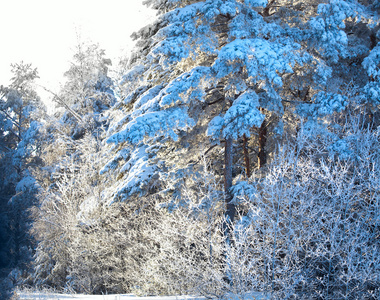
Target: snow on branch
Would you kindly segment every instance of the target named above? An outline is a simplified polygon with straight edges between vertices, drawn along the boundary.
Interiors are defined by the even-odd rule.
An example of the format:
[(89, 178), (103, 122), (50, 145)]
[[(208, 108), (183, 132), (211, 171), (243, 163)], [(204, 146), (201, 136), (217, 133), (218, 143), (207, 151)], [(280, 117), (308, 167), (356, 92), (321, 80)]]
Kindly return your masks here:
[(258, 110), (259, 104), (257, 94), (253, 91), (247, 91), (237, 98), (225, 114), (224, 117), (216, 116), (210, 123), (206, 134), (215, 138), (228, 138), (230, 137), (236, 140), (239, 137), (243, 136), (244, 134), (249, 137), (250, 135), (250, 129), (254, 126), (259, 127), (266, 117)]
[(117, 143), (128, 142), (132, 144), (137, 144), (142, 141), (146, 137), (150, 137), (161, 136), (170, 138), (175, 141), (178, 139), (177, 131), (182, 130), (187, 130), (195, 126), (194, 120), (188, 116), (186, 110), (182, 108), (173, 108), (167, 110), (155, 112), (149, 112), (139, 116), (126, 125), (125, 129), (109, 137), (106, 143)]

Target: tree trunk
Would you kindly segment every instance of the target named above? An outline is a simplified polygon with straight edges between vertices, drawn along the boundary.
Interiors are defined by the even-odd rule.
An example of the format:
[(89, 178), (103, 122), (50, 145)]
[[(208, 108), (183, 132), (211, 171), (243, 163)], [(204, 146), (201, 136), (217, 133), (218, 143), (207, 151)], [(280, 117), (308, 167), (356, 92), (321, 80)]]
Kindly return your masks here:
[(265, 150), (265, 148), (267, 141), (267, 125), (266, 120), (264, 120), (259, 129), (259, 142), (258, 161), (258, 169), (262, 168), (266, 163), (267, 161), (267, 154)]
[(225, 144), (225, 167), (224, 174), (225, 178), (224, 187), (225, 199), (226, 207), (226, 211), (225, 215), (226, 215), (228, 221), (232, 223), (234, 219), (235, 211), (235, 205), (231, 203), (232, 197), (230, 190), (232, 186), (232, 163), (233, 159), (232, 150), (232, 145), (233, 143), (232, 138), (227, 138)]
[(246, 177), (249, 178), (251, 174), (250, 171), (250, 163), (248, 149), (247, 143), (248, 145), (248, 139), (244, 133), (243, 138), (243, 149), (244, 155), (245, 169)]
[(231, 203), (232, 197), (231, 191), (232, 183), (232, 165), (233, 157), (232, 153), (233, 143), (232, 138), (226, 138), (225, 145), (225, 158), (224, 156), (225, 164), (224, 175), (225, 179), (224, 184), (224, 199), (226, 206), (224, 217), (223, 228), (223, 233), (226, 241), (225, 250), (226, 274), (225, 280), (228, 284), (232, 285), (232, 278), (230, 269), (229, 256), (229, 249), (231, 245), (232, 230), (232, 226), (236, 210), (235, 204)]

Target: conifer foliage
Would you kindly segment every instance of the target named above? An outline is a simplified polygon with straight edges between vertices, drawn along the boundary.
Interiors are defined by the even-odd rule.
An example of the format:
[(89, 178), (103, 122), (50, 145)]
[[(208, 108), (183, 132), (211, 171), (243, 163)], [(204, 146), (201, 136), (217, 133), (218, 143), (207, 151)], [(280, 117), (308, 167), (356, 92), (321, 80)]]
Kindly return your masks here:
[[(123, 83), (125, 95), (115, 108), (124, 112), (124, 116), (110, 128), (108, 140), (116, 154), (105, 166), (101, 173), (117, 171), (118, 181), (109, 195), (115, 201), (133, 201), (135, 195), (166, 194), (166, 207), (173, 207), (183, 197), (181, 188), (190, 178), (199, 176), (201, 156), (207, 153), (216, 174), (224, 177), (224, 220), (222, 225), (226, 244), (225, 254), (226, 282), (233, 285), (233, 271), (229, 256), (233, 248), (234, 219), (240, 208), (234, 190), (246, 181), (240, 181), (245, 170), (249, 170), (250, 161), (255, 161), (258, 168), (263, 168), (269, 160), (277, 161), (276, 156), (282, 146), (278, 142), (290, 135), (296, 135), (304, 121), (306, 128), (313, 128), (323, 134), (335, 136), (336, 143), (329, 146), (344, 151), (339, 145), (347, 145), (323, 124), (332, 122), (331, 116), (365, 106), (373, 112), (377, 110), (370, 97), (365, 98), (370, 89), (375, 96), (376, 68), (372, 62), (376, 59), (376, 46), (357, 33), (358, 27), (373, 33), (376, 20), (373, 16), (372, 6), (363, 2), (338, 0), (297, 2), (291, 1), (209, 1), (145, 1), (159, 11), (158, 21), (135, 34), (139, 48), (130, 60), (130, 70), (124, 77)], [(274, 296), (281, 287), (275, 283), (276, 274), (272, 271), (270, 289)], [(257, 155), (250, 157), (246, 148), (250, 138)], [(349, 71), (357, 66), (368, 74), (357, 74)], [(277, 229), (268, 234), (275, 244), (278, 234)], [(244, 163), (236, 154), (244, 151)], [(254, 186), (248, 186), (248, 191), (255, 190)], [(245, 150), (239, 147), (243, 140)], [(261, 176), (267, 176), (264, 169)], [(273, 267), (278, 267), (272, 259)], [(169, 188), (164, 188), (170, 182)]]
[[(22, 62), (11, 65), (13, 77), (9, 86), (0, 86), (0, 191), (1, 227), (0, 250), (0, 267), (1, 275), (10, 273), (10, 278), (3, 287), (0, 279), (0, 289), (4, 290), (13, 283), (17, 283), (22, 271), (29, 269), (28, 265), (32, 258), (32, 250), (33, 242), (31, 236), (27, 233), (30, 223), (28, 209), (38, 202), (36, 195), (40, 187), (33, 175), (33, 170), (41, 166), (41, 159), (44, 131), (45, 107), (36, 91), (34, 82), (38, 75), (37, 69), (28, 64)], [(2, 290), (0, 297), (6, 297)]]
[[(265, 157), (274, 149), (267, 144), (267, 134), (274, 136), (277, 126), (283, 126), (290, 116), (296, 108), (299, 117), (316, 118), (342, 110), (349, 104), (342, 88), (346, 83), (340, 82), (329, 87), (328, 83), (338, 60), (351, 59), (358, 53), (351, 48), (345, 30), (345, 21), (350, 20), (353, 26), (366, 16), (365, 7), (356, 2), (334, 1), (320, 4), (316, 1), (296, 5), (291, 1), (146, 1), (158, 9), (160, 15), (156, 23), (141, 30), (136, 36), (139, 48), (131, 59), (129, 72), (124, 76), (125, 96), (118, 105), (126, 115), (110, 129), (108, 141), (121, 150), (106, 166), (102, 172), (117, 168), (120, 180), (114, 194), (115, 199), (124, 200), (133, 194), (150, 192), (147, 186), (156, 186), (161, 178), (165, 180), (162, 171), (169, 174), (175, 183), (187, 173), (194, 173), (197, 167), (190, 163), (197, 160), (214, 145), (214, 154), (221, 143), (229, 144), (256, 135), (261, 136), (259, 166), (264, 166)], [(268, 133), (269, 122), (273, 133)]]

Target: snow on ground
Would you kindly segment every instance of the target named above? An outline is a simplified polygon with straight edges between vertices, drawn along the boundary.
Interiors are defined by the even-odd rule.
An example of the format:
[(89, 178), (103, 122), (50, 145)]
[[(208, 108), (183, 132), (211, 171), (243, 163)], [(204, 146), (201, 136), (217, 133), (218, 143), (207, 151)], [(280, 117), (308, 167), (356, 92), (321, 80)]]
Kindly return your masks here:
[(17, 292), (21, 300), (67, 300), (71, 299), (88, 300), (204, 300), (207, 298), (203, 297), (180, 296), (144, 297), (137, 297), (133, 295), (82, 295), (78, 294), (74, 295), (65, 294), (61, 294), (43, 293)]
[[(22, 300), (68, 300), (72, 299), (87, 300), (206, 300), (206, 297), (184, 296), (166, 296), (144, 297), (137, 297), (133, 295), (127, 295), (129, 294), (121, 295), (85, 295), (75, 294), (77, 295), (63, 294), (46, 293), (40, 292), (41, 293), (22, 292), (18, 292), (19, 299)], [(230, 300), (239, 299), (250, 299), (261, 300), (270, 299), (269, 295), (265, 296), (261, 293), (254, 292), (242, 297), (231, 297)]]

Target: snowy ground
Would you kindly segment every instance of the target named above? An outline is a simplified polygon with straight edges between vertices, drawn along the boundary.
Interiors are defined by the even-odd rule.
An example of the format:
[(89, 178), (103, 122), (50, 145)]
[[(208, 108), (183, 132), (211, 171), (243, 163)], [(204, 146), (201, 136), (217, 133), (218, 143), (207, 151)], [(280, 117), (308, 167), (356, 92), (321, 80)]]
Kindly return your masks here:
[[(67, 300), (71, 299), (88, 300), (206, 300), (206, 297), (183, 296), (179, 296), (145, 297), (137, 297), (133, 295), (76, 295), (62, 294), (42, 293), (18, 292), (20, 299), (25, 300)], [(247, 300), (252, 299), (260, 300), (269, 299), (269, 298), (260, 293), (252, 293), (249, 295), (245, 295), (245, 297), (240, 297)], [(231, 297), (232, 299), (237, 297)]]
[(27, 300), (48, 300), (52, 299), (57, 300), (67, 300), (71, 299), (88, 300), (205, 300), (204, 297), (180, 296), (151, 297), (138, 297), (131, 295), (76, 295), (60, 294), (42, 293), (38, 293), (18, 292), (20, 299)]

